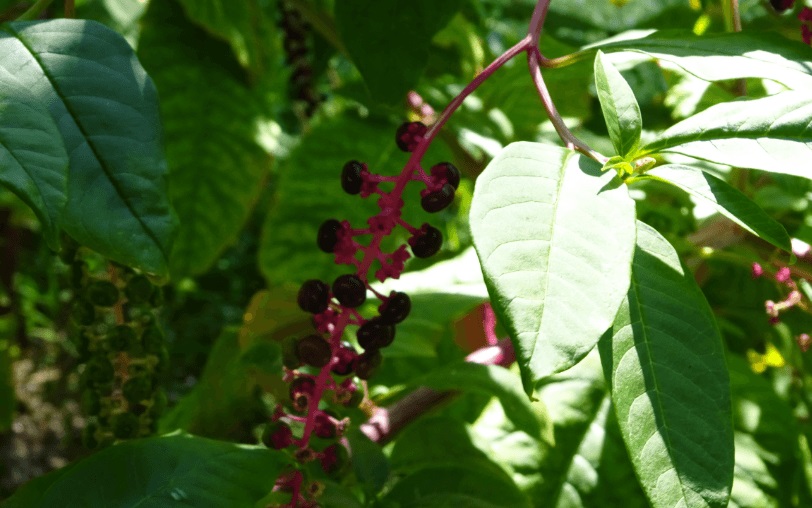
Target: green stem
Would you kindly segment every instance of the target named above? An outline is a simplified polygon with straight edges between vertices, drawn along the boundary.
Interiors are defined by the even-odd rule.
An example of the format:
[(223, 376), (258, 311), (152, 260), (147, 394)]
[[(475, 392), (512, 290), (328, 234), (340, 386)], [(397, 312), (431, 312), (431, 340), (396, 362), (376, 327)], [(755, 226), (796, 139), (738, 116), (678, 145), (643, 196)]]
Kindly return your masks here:
[(32, 21), (37, 19), (47, 7), (51, 4), (53, 0), (37, 0), (31, 7), (18, 17), (15, 21)]

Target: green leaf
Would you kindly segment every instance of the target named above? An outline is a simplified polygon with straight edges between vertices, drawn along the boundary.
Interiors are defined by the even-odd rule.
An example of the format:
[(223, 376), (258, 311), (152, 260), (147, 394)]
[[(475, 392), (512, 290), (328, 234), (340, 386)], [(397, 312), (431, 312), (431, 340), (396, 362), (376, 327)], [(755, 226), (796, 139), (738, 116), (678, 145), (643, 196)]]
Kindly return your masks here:
[(810, 70), (812, 63), (809, 47), (797, 41), (791, 41), (773, 32), (712, 33), (700, 36), (680, 31), (626, 33), (621, 39), (592, 45), (582, 56), (588, 56), (593, 50), (614, 51), (622, 50), (643, 53), (656, 59), (675, 64), (689, 73), (707, 81), (719, 81), (752, 77), (774, 80), (792, 89), (807, 90), (812, 86), (812, 74)]
[(59, 223), (62, 211), (67, 201), (68, 157), (57, 126), (44, 105), (32, 100), (25, 100), (23, 91), (18, 89), (13, 98), (5, 97), (5, 91), (20, 86), (12, 76), (0, 68), (0, 146), (0, 182), (7, 187), (31, 208), (41, 222), (45, 238), (52, 249), (58, 249)]
[(520, 380), (511, 372), (503, 367), (492, 365), (484, 365), (465, 362), (446, 364), (426, 376), (414, 380), (414, 384), (418, 386), (426, 386), (440, 390), (462, 390), (496, 396), (504, 407), (505, 412), (517, 428), (538, 439), (542, 437), (542, 429), (540, 417), (543, 413), (543, 408), (538, 404), (531, 403), (526, 395), (520, 390), (519, 385)]
[(347, 51), (363, 77), (373, 99), (379, 102), (394, 104), (404, 99), (406, 93), (416, 85), (428, 62), (432, 37), (450, 21), (461, 5), (461, 0), (445, 0), (441, 2), (430, 0), (416, 0), (409, 2), (408, 6), (397, 0), (343, 0), (335, 4), (335, 20)]
[(759, 237), (786, 251), (791, 251), (790, 238), (783, 226), (772, 218), (754, 202), (742, 193), (722, 180), (693, 167), (675, 164), (670, 164), (657, 167), (641, 175), (638, 179), (654, 179), (669, 183), (684, 190), (701, 203), (711, 205), (724, 215), (741, 226), (746, 230)]
[(244, 0), (236, 2), (229, 0), (180, 0), (189, 19), (200, 25), (213, 35), (228, 42), (236, 57), (243, 66), (250, 69), (253, 75), (259, 76), (266, 70), (274, 53), (276, 33), (277, 29), (274, 25), (275, 12), (274, 3), (260, 0)]
[(70, 161), (67, 205), (61, 220), (63, 228), (79, 242), (118, 262), (162, 276), (167, 276), (167, 254), (175, 225), (166, 194), (166, 166), (161, 147), (161, 127), (158, 111), (156, 90), (128, 44), (120, 35), (96, 22), (66, 19), (41, 22), (17, 22), (3, 25), (0, 31), (0, 67), (12, 74), (23, 84), (26, 96), (20, 98), (22, 102), (36, 101), (46, 105), (61, 133)]
[(350, 445), (352, 464), (355, 474), (367, 493), (376, 494), (382, 489), (389, 476), (389, 463), (380, 446), (372, 441), (356, 428), (351, 428), (346, 436)]
[[(461, 462), (455, 465), (442, 465), (423, 468), (399, 480), (383, 499), (383, 505), (433, 508), (454, 506), (527, 508), (531, 506), (527, 498), (507, 475), (495, 473), (493, 468), (478, 462)], [(468, 499), (478, 500), (472, 503)]]
[(177, 505), (232, 508), (252, 506), (272, 489), (275, 480), (288, 460), (284, 454), (258, 446), (239, 445), (185, 435), (134, 440), (110, 447), (70, 466), (67, 471), (57, 470), (54, 481), (44, 482), (50, 475), (36, 480), (37, 486), (43, 487), (37, 495), (25, 487), (4, 506), (8, 508), (28, 508), (64, 506), (67, 499), (74, 506), (114, 506), (120, 508), (160, 508)]
[(478, 178), (470, 213), (471, 229), (493, 306), (510, 333), (519, 359), (525, 391), (531, 392), (536, 380), (569, 368), (588, 353), (611, 322), (628, 286), (635, 233), (633, 204), (624, 185), (610, 188), (611, 173), (600, 174), (600, 164), (565, 148), (522, 142), (509, 145), (488, 166)]
[(634, 256), (631, 285), (612, 328), (598, 343), (605, 374), (609, 381), (618, 422), (637, 474), (654, 508), (679, 506), (704, 507), (723, 507), (727, 505), (733, 476), (733, 439), (729, 382), (720, 335), (710, 308), (690, 272), (682, 265), (674, 248), (650, 226), (638, 222), (637, 249)]
[[(12, 369), (12, 359), (10, 353), (10, 342), (8, 338), (0, 339), (0, 433), (4, 433), (10, 429), (14, 418), (14, 411), (16, 403), (16, 396), (14, 388), (14, 381)], [(5, 332), (4, 328), (14, 322), (13, 316), (6, 316), (0, 319), (0, 332)]]
[(800, 92), (790, 91), (759, 99), (729, 102), (713, 106), (674, 125), (658, 136), (656, 140), (640, 149), (642, 155), (658, 152), (673, 152), (722, 164), (788, 174), (812, 179), (812, 165), (808, 164), (812, 157), (812, 124), (808, 121), (812, 114), (812, 95), (808, 91)]
[(603, 53), (599, 50), (596, 55), (594, 67), (595, 80), (598, 96), (608, 131), (617, 155), (625, 157), (633, 153), (638, 147), (642, 130), (642, 120), (640, 110), (632, 90), (621, 74), (605, 57)]
[(139, 45), (139, 55), (153, 76), (161, 94), (161, 111), (165, 123), (167, 154), (171, 179), (170, 194), (181, 225), (170, 259), (173, 277), (199, 274), (207, 270), (225, 248), (233, 242), (248, 217), (261, 190), (263, 180), (270, 166), (270, 158), (255, 140), (255, 126), (261, 108), (256, 95), (245, 83), (244, 76), (227, 45), (211, 37), (186, 19), (180, 6), (171, 1), (150, 2), (143, 20), (143, 29)]

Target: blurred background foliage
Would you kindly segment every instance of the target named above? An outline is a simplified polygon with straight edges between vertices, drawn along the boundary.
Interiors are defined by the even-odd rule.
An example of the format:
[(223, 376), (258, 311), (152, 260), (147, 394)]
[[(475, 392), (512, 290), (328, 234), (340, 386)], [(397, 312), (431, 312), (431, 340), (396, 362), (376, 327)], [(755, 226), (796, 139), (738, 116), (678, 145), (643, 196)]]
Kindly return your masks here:
[[(181, 429), (203, 436), (253, 444), (277, 394), (284, 392), (276, 342), (308, 326), (307, 318), (295, 305), (295, 292), (305, 278), (331, 279), (345, 270), (315, 247), (315, 230), (328, 217), (363, 223), (375, 204), (342, 193), (338, 181), (343, 162), (357, 158), (382, 174), (397, 174), (407, 159), (393, 144), (394, 130), (405, 119), (430, 121), (485, 65), (524, 36), (533, 0), (463, 0), (443, 3), (417, 1), (407, 24), (379, 23), (378, 30), (353, 31), (358, 14), (334, 0), (76, 0), (76, 17), (101, 22), (125, 36), (158, 88), (172, 202), (181, 224), (170, 259), (171, 273), (160, 318), (166, 331), (172, 367), (161, 381), (169, 395), (169, 408), (160, 424), (161, 433)], [(732, 506), (809, 506), (810, 433), (809, 357), (799, 351), (794, 337), (812, 330), (812, 318), (805, 308), (791, 311), (779, 326), (770, 326), (764, 313), (764, 299), (781, 300), (778, 284), (750, 277), (750, 261), (770, 262), (770, 247), (733, 231), (725, 255), (702, 256), (697, 231), (719, 219), (695, 208), (686, 194), (655, 182), (637, 187), (638, 216), (668, 237), (689, 260), (721, 324), (728, 347), (737, 433), (737, 467)], [(391, 501), (410, 502), (408, 487), (428, 473), (441, 491), (463, 465), (437, 463), (430, 450), (453, 442), (459, 457), (471, 457), (470, 475), (498, 471), (502, 488), (502, 504), (518, 486), (539, 500), (551, 495), (562, 506), (646, 506), (613, 421), (599, 367), (587, 360), (574, 371), (548, 381), (539, 391), (557, 447), (519, 432), (487, 390), (463, 395), (403, 433), (387, 452), (394, 472), (411, 478), (388, 494)], [(369, 388), (376, 404), (388, 404), (413, 387), (413, 381), (458, 361), (482, 343), (481, 304), (487, 299), (466, 222), (475, 177), (501, 148), (517, 139), (559, 144), (520, 58), (502, 68), (462, 106), (426, 156), (427, 163), (451, 160), (465, 176), (454, 206), (430, 219), (446, 239), (440, 255), (430, 260), (410, 260), (404, 278), (386, 284), (413, 295), (414, 309)], [(71, 292), (67, 267), (46, 245), (32, 212), (7, 191), (0, 189), (0, 500), (26, 481), (88, 454), (78, 443), (83, 421), (78, 406), (77, 354), (67, 326)], [(729, 29), (722, 4), (714, 0), (552, 0), (541, 45), (545, 57), (563, 56), (585, 45), (634, 29), (678, 29), (701, 34)], [(676, 121), (736, 95), (735, 83), (706, 83), (674, 67), (632, 57), (620, 67), (640, 103), (648, 140)], [(715, 167), (786, 226), (792, 236), (812, 243), (810, 180)], [(606, 154), (612, 151), (592, 83), (590, 61), (545, 73), (553, 99), (574, 133)], [(744, 30), (770, 30), (800, 41), (796, 10), (779, 15), (763, 0), (740, 1)], [(414, 189), (406, 194), (406, 219), (414, 224), (426, 221)], [(11, 21), (31, 4), (23, 1), (0, 0), (0, 21)], [(385, 39), (401, 52), (414, 49), (407, 61), (387, 62), (377, 39)], [(769, 95), (775, 84), (753, 80), (746, 85), (751, 96)], [(55, 2), (45, 16), (62, 17), (62, 2)], [(404, 98), (412, 89), (421, 99), (409, 105)], [(798, 269), (812, 274), (812, 265), (802, 258)], [(353, 422), (365, 419), (360, 410), (351, 410)], [(599, 471), (599, 481), (590, 482), (590, 471)]]

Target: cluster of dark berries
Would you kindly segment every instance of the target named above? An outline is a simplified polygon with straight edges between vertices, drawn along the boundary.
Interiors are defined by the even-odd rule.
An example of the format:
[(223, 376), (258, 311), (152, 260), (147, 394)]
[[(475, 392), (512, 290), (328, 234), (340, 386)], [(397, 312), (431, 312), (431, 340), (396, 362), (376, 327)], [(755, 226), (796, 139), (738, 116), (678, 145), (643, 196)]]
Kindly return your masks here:
[[(285, 379), (290, 383), (287, 403), (278, 407), (263, 439), (267, 446), (277, 449), (297, 448), (293, 455), (300, 462), (321, 461), (322, 468), (327, 472), (339, 470), (345, 450), (337, 442), (322, 448), (310, 442), (311, 434), (323, 440), (334, 440), (343, 434), (347, 422), (322, 406), (324, 393), (333, 393), (332, 401), (338, 408), (358, 406), (363, 397), (356, 380), (368, 380), (382, 363), (381, 351), (395, 341), (396, 326), (409, 316), (412, 304), (408, 295), (396, 290), (382, 295), (369, 284), (370, 270), (379, 281), (399, 278), (409, 257), (427, 258), (437, 253), (442, 246), (442, 235), (438, 229), (426, 223), (414, 227), (402, 219), (403, 189), (409, 181), (419, 181), (425, 186), (421, 193), (421, 207), (432, 214), (451, 205), (461, 176), (455, 165), (447, 162), (436, 164), (427, 173), (416, 160), (409, 162), (401, 175), (390, 177), (372, 173), (366, 163), (351, 159), (341, 170), (340, 184), (345, 192), (365, 198), (376, 195), (379, 212), (367, 220), (366, 228), (353, 228), (347, 220), (328, 219), (319, 227), (316, 242), (319, 249), (333, 255), (335, 263), (351, 265), (355, 271), (338, 276), (333, 282), (314, 279), (305, 281), (298, 292), (297, 303), (302, 310), (312, 315), (314, 329), (312, 333), (288, 339), (283, 345), (283, 356), (286, 369)], [(411, 153), (426, 142), (427, 127), (419, 122), (406, 122), (396, 132), (396, 145), (403, 150)], [(400, 226), (410, 234), (407, 241), (390, 252), (382, 250), (383, 239)], [(295, 476), (285, 476), (283, 484), (292, 491), (296, 502), (313, 499), (306, 496), (300, 499), (303, 481)], [(359, 310), (370, 292), (381, 301), (374, 316), (363, 316)], [(344, 340), (346, 327), (356, 327), (355, 345)], [(394, 185), (392, 190), (383, 189), (387, 185)]]
[(292, 97), (303, 105), (302, 113), (306, 118), (312, 117), (324, 97), (315, 89), (314, 74), (308, 45), (311, 29), (308, 23), (303, 20), (299, 11), (292, 7), (287, 0), (279, 0), (278, 4), (281, 16), (280, 23), (283, 33), (283, 46), (286, 56), (286, 61), (292, 70), (289, 80), (289, 86)]
[(75, 293), (72, 314), (72, 334), (80, 360), (84, 365), (80, 375), (81, 406), (88, 421), (83, 433), (83, 443), (90, 449), (106, 445), (114, 441), (153, 434), (157, 429), (157, 422), (166, 405), (166, 395), (158, 386), (158, 379), (168, 366), (168, 355), (163, 334), (155, 318), (155, 311), (162, 303), (161, 291), (145, 276), (134, 272), (128, 268), (88, 256), (81, 260), (78, 255), (71, 261), (71, 278)]

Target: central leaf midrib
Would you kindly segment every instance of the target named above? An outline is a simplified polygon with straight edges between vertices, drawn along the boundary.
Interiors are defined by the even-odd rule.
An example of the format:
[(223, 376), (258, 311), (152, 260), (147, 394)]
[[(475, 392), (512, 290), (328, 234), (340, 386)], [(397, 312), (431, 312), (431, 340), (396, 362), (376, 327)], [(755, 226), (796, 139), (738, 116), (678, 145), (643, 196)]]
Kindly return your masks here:
[(130, 213), (140, 225), (143, 230), (158, 248), (165, 263), (169, 263), (167, 257), (163, 249), (162, 243), (158, 240), (155, 234), (144, 222), (140, 215), (136, 213), (133, 206), (123, 193), (119, 185), (111, 175), (112, 173), (101, 158), (97, 149), (80, 122), (78, 120), (79, 116), (73, 110), (57, 86), (57, 82), (54, 80), (37, 54), (22, 36), (21, 34), (8, 25), (6, 25), (5, 30), (19, 41), (28, 52), (48, 81), (57, 96), (70, 115), (76, 127), (91, 150), (98, 164), (98, 167), (101, 168), (117, 195), (124, 204)]

